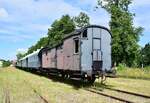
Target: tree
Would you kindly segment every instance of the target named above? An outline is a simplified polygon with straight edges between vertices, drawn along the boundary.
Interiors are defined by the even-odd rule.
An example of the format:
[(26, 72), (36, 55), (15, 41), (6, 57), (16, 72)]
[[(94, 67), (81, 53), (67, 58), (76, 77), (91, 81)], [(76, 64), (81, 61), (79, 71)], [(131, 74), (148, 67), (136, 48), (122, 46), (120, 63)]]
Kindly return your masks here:
[[(44, 38), (40, 38), (40, 40), (34, 45), (29, 48), (28, 49), (27, 53), (25, 53), (22, 57), (26, 56), (27, 55), (32, 53), (38, 49), (39, 49), (46, 46), (48, 43), (48, 37), (42, 37)], [(19, 55), (20, 55), (20, 54), (19, 53)]]
[(48, 43), (48, 37), (42, 37), (44, 38), (40, 38), (40, 40), (34, 45), (29, 48), (26, 54), (27, 56), (27, 54), (31, 54), (32, 53), (38, 49), (39, 49), (46, 46)]
[(51, 46), (59, 44), (62, 40), (65, 35), (73, 31), (74, 31), (75, 27), (75, 25), (73, 21), (70, 17), (69, 15), (66, 15), (62, 16), (60, 20), (56, 20), (52, 23), (51, 27), (48, 31), (48, 35), (49, 43), (48, 41), (49, 46)]
[(18, 52), (16, 56), (17, 58), (17, 60), (19, 60), (25, 56), (25, 54), (20, 52)]
[(3, 67), (7, 67), (11, 65), (11, 63), (8, 59), (8, 61), (3, 61)]
[(150, 43), (146, 44), (144, 48), (143, 47), (141, 53), (142, 51), (141, 55), (142, 53), (142, 57), (141, 61), (144, 65), (145, 66), (150, 66)]
[(109, 23), (112, 34), (112, 55), (113, 63), (116, 62), (117, 64), (121, 63), (125, 63), (126, 65), (131, 66), (136, 65), (136, 62), (137, 58), (136, 58), (138, 53), (139, 47), (138, 43), (140, 35), (142, 35), (142, 32), (143, 28), (139, 27), (135, 28), (133, 22), (134, 14), (130, 12), (128, 7), (132, 2), (132, 0), (98, 0), (98, 5), (99, 5), (103, 8), (109, 13), (111, 17), (111, 21)]
[(33, 45), (29, 48), (28, 49), (27, 53), (24, 54), (26, 55), (17, 54), (17, 58), (19, 58), (19, 59), (27, 55), (32, 53), (38, 49), (39, 49), (43, 47), (47, 46), (51, 47), (58, 44), (62, 42), (62, 38), (67, 34), (71, 32), (75, 29), (75, 25), (73, 21), (70, 17), (69, 15), (65, 15), (60, 18), (62, 19), (56, 20), (55, 20), (52, 24), (50, 29), (48, 29), (48, 33), (47, 34), (48, 36), (42, 38), (34, 45)]
[(81, 13), (76, 17), (73, 18), (73, 19), (75, 23), (76, 27), (80, 28), (90, 25), (90, 21), (89, 23), (90, 17), (89, 19), (88, 15), (83, 12), (79, 12)]

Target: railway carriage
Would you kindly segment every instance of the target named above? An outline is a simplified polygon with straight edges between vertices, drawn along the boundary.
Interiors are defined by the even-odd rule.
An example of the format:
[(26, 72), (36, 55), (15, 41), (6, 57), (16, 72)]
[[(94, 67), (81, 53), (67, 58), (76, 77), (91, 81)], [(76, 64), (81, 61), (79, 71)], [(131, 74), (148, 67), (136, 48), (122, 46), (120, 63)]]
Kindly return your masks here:
[(39, 55), (40, 49), (27, 56), (26, 60), (28, 63), (27, 67), (33, 69), (39, 69), (41, 66)]
[(57, 73), (68, 75), (72, 77), (76, 77), (87, 78), (91, 80), (95, 80), (95, 77), (98, 76), (105, 71), (110, 71), (111, 69), (111, 34), (107, 28), (100, 26), (90, 25), (92, 26), (89, 26), (79, 30), (77, 30), (64, 37), (64, 38), (61, 44), (52, 48), (47, 48), (49, 47), (44, 48), (41, 50), (42, 64), (42, 68), (48, 71), (52, 71), (56, 70)]
[(31, 54), (19, 61), (19, 62), (23, 61), (22, 66), (23, 68), (26, 63), (26, 67), (31, 68), (37, 69), (49, 72), (54, 72), (63, 76), (68, 77), (77, 77), (88, 80), (94, 82), (96, 77), (98, 77), (104, 72), (111, 71), (111, 35), (110, 31), (106, 28), (101, 26), (93, 25), (91, 25), (78, 30), (77, 30), (65, 36), (60, 44), (56, 46), (50, 48), (48, 47), (43, 48)]
[(36, 69), (40, 69), (41, 65), (39, 55), (40, 50), (36, 50), (38, 51), (35, 51), (32, 53), (19, 60), (17, 63), (17, 67), (25, 68)]
[(16, 66), (18, 67), (22, 67), (21, 62), (21, 60), (19, 60), (18, 62), (17, 60)]
[(24, 68), (29, 67), (27, 66), (28, 62), (26, 61), (26, 57), (24, 58), (22, 58), (21, 61), (21, 66)]

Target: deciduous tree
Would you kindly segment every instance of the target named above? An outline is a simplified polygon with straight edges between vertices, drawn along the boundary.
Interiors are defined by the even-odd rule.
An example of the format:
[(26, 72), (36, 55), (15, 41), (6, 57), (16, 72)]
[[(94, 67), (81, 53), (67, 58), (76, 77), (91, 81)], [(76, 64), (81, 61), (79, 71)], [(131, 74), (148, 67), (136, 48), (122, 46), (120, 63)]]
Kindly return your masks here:
[(71, 32), (75, 29), (75, 25), (72, 19), (69, 15), (66, 15), (62, 16), (59, 20), (55, 20), (52, 24), (50, 29), (48, 29), (48, 31), (47, 36), (42, 38), (34, 45), (29, 48), (28, 49), (27, 53), (25, 55), (17, 54), (17, 58), (19, 59), (26, 55), (30, 54), (31, 53), (32, 53), (38, 49), (42, 48), (43, 47), (47, 46), (51, 47), (60, 43), (61, 43), (63, 37), (67, 34)]
[(18, 60), (25, 56), (25, 54), (20, 52), (18, 52), (16, 56), (17, 57), (17, 61)]
[(63, 37), (67, 34), (73, 31), (74, 31), (75, 27), (75, 25), (73, 21), (69, 15), (65, 15), (63, 16), (62, 16), (60, 20), (56, 20), (52, 23), (51, 27), (48, 31), (49, 46), (51, 46), (59, 44), (62, 40)]
[(90, 21), (88, 20), (90, 20), (89, 16), (85, 13), (83, 12), (79, 12), (81, 13), (77, 16), (73, 18), (74, 21), (77, 28), (80, 28), (90, 25)]
[(120, 63), (124, 63), (129, 66), (137, 65), (136, 64), (136, 57), (139, 49), (139, 45), (138, 44), (139, 38), (142, 33), (143, 28), (139, 27), (135, 27), (133, 23), (133, 19), (135, 15), (129, 11), (129, 6), (132, 2), (132, 0), (98, 0), (98, 5), (99, 5), (103, 8), (110, 14), (111, 18), (110, 22), (109, 23), (112, 34), (112, 54), (113, 62)]
[(141, 61), (144, 65), (145, 66), (150, 66), (150, 43), (149, 43), (147, 44), (146, 44), (144, 48), (143, 47), (141, 53), (142, 51), (142, 57)]

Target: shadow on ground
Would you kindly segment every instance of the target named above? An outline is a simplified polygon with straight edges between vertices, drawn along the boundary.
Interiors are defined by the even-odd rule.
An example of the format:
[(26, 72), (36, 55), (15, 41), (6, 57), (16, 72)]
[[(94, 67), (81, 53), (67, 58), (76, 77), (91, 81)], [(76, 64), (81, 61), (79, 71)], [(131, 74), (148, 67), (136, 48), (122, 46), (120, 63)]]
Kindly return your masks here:
[(105, 89), (114, 87), (112, 85), (108, 85), (104, 83), (103, 85), (101, 82), (97, 82), (97, 81), (93, 84), (91, 84), (82, 80), (73, 78), (67, 79), (65, 79), (57, 75), (51, 75), (46, 73), (42, 73), (38, 71), (31, 71), (24, 69), (19, 69), (25, 71), (25, 72), (29, 72), (36, 75), (40, 76), (45, 77), (52, 80), (54, 82), (58, 82), (68, 84), (72, 86), (73, 88), (77, 90), (81, 88), (94, 88), (92, 89), (103, 91)]

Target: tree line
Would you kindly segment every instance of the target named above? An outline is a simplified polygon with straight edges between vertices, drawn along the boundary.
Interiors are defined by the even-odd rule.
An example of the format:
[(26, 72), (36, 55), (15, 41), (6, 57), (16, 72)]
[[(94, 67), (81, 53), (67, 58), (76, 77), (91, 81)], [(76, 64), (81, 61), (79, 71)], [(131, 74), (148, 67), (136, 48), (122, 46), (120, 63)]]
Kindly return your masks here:
[(1, 63), (2, 61), (2, 65), (0, 66), (4, 67), (7, 67), (11, 65), (13, 63), (11, 61), (7, 60), (0, 60)]
[[(143, 63), (146, 67), (150, 65), (150, 55), (150, 45), (149, 43), (144, 46), (146, 47), (141, 48), (138, 43), (140, 39), (140, 36), (142, 36), (143, 28), (141, 27), (135, 27), (133, 21), (135, 14), (131, 12), (130, 13), (129, 7), (132, 3), (134, 1), (130, 0), (98, 0), (97, 4), (96, 9), (102, 8), (108, 12), (110, 16), (111, 20), (109, 22), (110, 29), (112, 34), (112, 64), (116, 63), (117, 65), (121, 63), (127, 65), (125, 66), (134, 67), (140, 67)], [(22, 54), (16, 55), (18, 59), (33, 52), (34, 51), (43, 47), (47, 46), (51, 47), (60, 43), (61, 43), (63, 37), (67, 34), (73, 31), (78, 28), (81, 28), (90, 24), (89, 20), (90, 20), (89, 16), (82, 12), (76, 17), (72, 17), (72, 18), (68, 15), (66, 15), (62, 16), (59, 20), (56, 20), (52, 23), (51, 28), (48, 29), (47, 37), (44, 37), (40, 39), (37, 43), (29, 48), (27, 52), (23, 56)]]
[(34, 45), (30, 47), (26, 53), (20, 53), (20, 52), (15, 56), (17, 56), (17, 60), (21, 59), (22, 58), (27, 55), (32, 53), (38, 49), (39, 49), (46, 46), (49, 47), (55, 46), (56, 45), (62, 42), (63, 37), (68, 34), (74, 31), (75, 29), (84, 27), (90, 25), (90, 19), (87, 14), (86, 14), (82, 12), (78, 15), (79, 16), (73, 17), (72, 18), (68, 15), (63, 15), (60, 19), (56, 20), (52, 23), (50, 28), (48, 30), (47, 36), (42, 38)]

